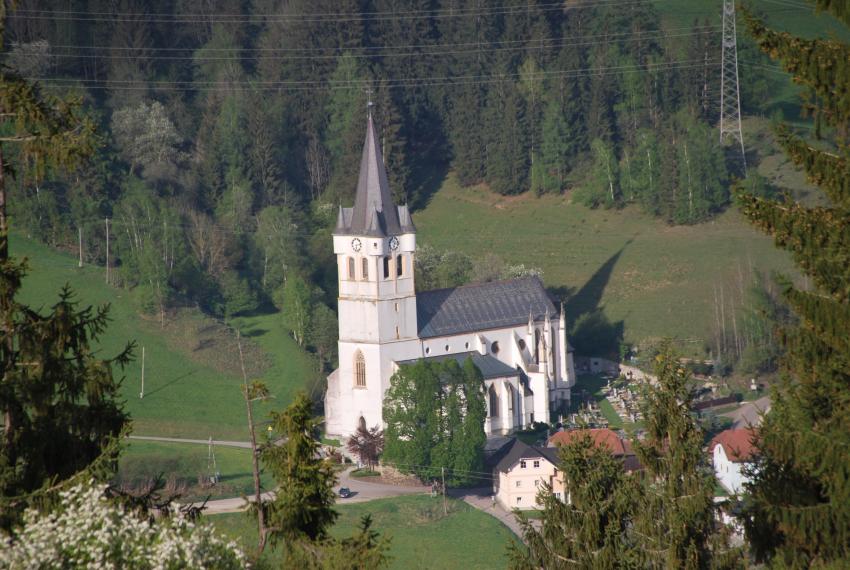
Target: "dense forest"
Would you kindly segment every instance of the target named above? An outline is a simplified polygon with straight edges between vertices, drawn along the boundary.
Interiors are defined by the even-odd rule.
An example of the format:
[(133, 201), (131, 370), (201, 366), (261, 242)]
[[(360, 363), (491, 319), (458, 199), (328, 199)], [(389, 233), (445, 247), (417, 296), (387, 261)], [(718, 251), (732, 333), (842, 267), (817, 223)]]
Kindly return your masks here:
[[(729, 203), (729, 178), (741, 174), (718, 145), (715, 130), (720, 49), (720, 20), (696, 20), (688, 28), (666, 28), (650, 0), (486, 3), (469, 1), (325, 0), (188, 2), (82, 0), (65, 3), (61, 10), (48, 0), (25, 0), (9, 15), (6, 63), (50, 92), (79, 95), (102, 135), (96, 157), (74, 174), (22, 172), (9, 196), (14, 228), (55, 246), (76, 250), (79, 239), (86, 262), (109, 263), (112, 283), (132, 289), (141, 307), (166, 319), (169, 306), (194, 304), (211, 314), (226, 317), (272, 303), (282, 308), (300, 344), (314, 348), (329, 364), (334, 359), (336, 275), (328, 232), (338, 205), (351, 203), (364, 131), (367, 100), (371, 99), (396, 200), (421, 208), (451, 169), (464, 185), (484, 183), (499, 194), (574, 192), (575, 199), (591, 207), (619, 207), (633, 202), (668, 224), (705, 221)], [(756, 67), (747, 67), (743, 101), (765, 101), (770, 79)], [(471, 268), (460, 267), (446, 278), (425, 278), (448, 285), (470, 277)], [(755, 47), (742, 40), (741, 60), (762, 61)]]

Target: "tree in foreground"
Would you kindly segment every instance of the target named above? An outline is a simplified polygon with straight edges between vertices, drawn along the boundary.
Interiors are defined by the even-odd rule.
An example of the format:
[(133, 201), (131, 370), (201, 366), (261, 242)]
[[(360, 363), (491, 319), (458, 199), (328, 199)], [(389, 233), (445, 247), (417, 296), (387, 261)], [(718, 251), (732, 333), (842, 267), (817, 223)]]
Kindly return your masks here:
[(173, 516), (159, 518), (154, 524), (149, 517), (138, 515), (107, 496), (105, 485), (79, 484), (61, 493), (61, 504), (47, 514), (31, 509), (25, 514), (24, 525), (13, 538), (0, 533), (0, 567), (12, 569), (45, 568), (84, 568), (101, 567), (145, 570), (156, 568), (211, 569), (218, 570), (245, 568), (245, 557), (235, 543), (217, 535), (210, 525), (195, 524), (178, 509)]
[(284, 412), (272, 413), (272, 426), (281, 439), (277, 442), (267, 445), (261, 453), (262, 462), (275, 479), (277, 486), (274, 499), (260, 506), (265, 510), (266, 529), (272, 542), (284, 549), (285, 567), (310, 568), (356, 569), (377, 568), (386, 563), (387, 540), (383, 540), (371, 529), (371, 518), (364, 518), (358, 533), (349, 539), (339, 540), (329, 537), (328, 532), (339, 514), (334, 509), (336, 475), (329, 460), (319, 457), (318, 420), (312, 416), (312, 403), (303, 391)]
[(632, 442), (644, 469), (627, 475), (620, 460), (612, 456), (607, 448), (595, 445), (589, 438), (578, 438), (562, 449), (559, 469), (564, 477), (566, 503), (554, 496), (550, 488), (544, 488), (539, 497), (544, 509), (540, 530), (536, 529), (524, 517), (519, 516), (528, 550), (511, 549), (512, 567), (520, 569), (543, 568), (587, 568), (684, 569), (737, 568), (742, 562), (739, 551), (729, 548), (726, 533), (714, 521), (713, 480), (702, 445), (702, 433), (690, 414), (691, 396), (686, 372), (668, 346), (658, 358), (656, 369), (659, 384), (647, 389), (645, 416), (647, 429), (646, 439)]
[[(800, 269), (814, 284), (813, 290), (801, 290), (784, 282), (784, 297), (798, 321), (780, 328), (779, 339), (785, 353), (782, 364), (786, 376), (775, 392), (771, 412), (765, 416), (758, 442), (760, 457), (752, 473), (751, 504), (747, 520), (748, 537), (757, 558), (784, 567), (846, 567), (850, 562), (850, 156), (847, 145), (850, 104), (849, 46), (837, 40), (807, 40), (771, 30), (747, 12), (746, 20), (749, 31), (763, 51), (780, 62), (808, 92), (808, 110), (815, 114), (815, 135), (822, 139), (813, 144), (787, 127), (779, 127), (776, 138), (794, 163), (805, 171), (810, 181), (822, 189), (827, 199), (825, 206), (809, 208), (788, 199), (777, 201), (749, 194), (740, 195), (741, 210), (757, 226), (774, 238), (777, 246), (789, 251)], [(817, 7), (830, 12), (846, 25), (850, 25), (850, 5), (844, 0), (818, 0)]]
[(636, 555), (628, 538), (628, 531), (639, 490), (635, 479), (626, 475), (620, 460), (612, 456), (607, 448), (595, 445), (592, 439), (587, 435), (561, 448), (559, 470), (563, 475), (569, 499), (563, 500), (555, 496), (549, 487), (542, 492), (543, 514), (539, 530), (532, 525), (530, 520), (518, 512), (519, 519), (527, 548), (510, 547), (511, 567), (518, 570), (530, 570), (540, 568), (637, 568)]
[(658, 384), (647, 387), (645, 398), (646, 438), (634, 442), (635, 451), (644, 469), (644, 483), (637, 501), (631, 530), (639, 553), (640, 567), (662, 569), (685, 568), (732, 568), (740, 565), (739, 551), (729, 548), (725, 533), (717, 526), (713, 499), (715, 482), (703, 445), (704, 435), (691, 414), (693, 398), (689, 384), (690, 376), (668, 343), (657, 357), (655, 371)]

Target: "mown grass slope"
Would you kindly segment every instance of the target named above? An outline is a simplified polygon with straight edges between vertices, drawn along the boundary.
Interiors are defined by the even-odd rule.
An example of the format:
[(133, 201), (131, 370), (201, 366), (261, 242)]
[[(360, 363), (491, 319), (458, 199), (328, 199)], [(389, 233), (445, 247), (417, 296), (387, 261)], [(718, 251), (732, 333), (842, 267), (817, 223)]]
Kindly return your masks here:
[[(61, 286), (69, 284), (81, 306), (111, 303), (110, 325), (99, 343), (99, 355), (104, 358), (115, 356), (129, 340), (137, 342), (136, 359), (123, 372), (125, 378), (121, 390), (136, 434), (196, 438), (235, 439), (247, 440), (247, 429), (236, 345), (233, 335), (219, 324), (193, 310), (180, 311), (162, 328), (156, 318), (141, 316), (127, 291), (106, 285), (103, 268), (91, 266), (78, 267), (74, 257), (14, 234), (10, 242), (13, 256), (28, 258), (30, 271), (25, 280), (20, 300), (34, 307), (48, 307), (56, 301)], [(254, 329), (253, 337), (246, 340), (247, 358), (252, 377), (259, 376), (265, 380), (276, 397), (255, 415), (261, 421), (270, 407), (280, 408), (288, 404), (293, 393), (315, 379), (315, 367), (311, 358), (298, 347), (284, 329), (279, 315), (242, 318), (239, 325)], [(145, 346), (145, 396), (140, 398), (141, 346)]]
[(571, 202), (571, 194), (538, 197), (528, 194), (517, 197), (500, 197), (483, 187), (461, 188), (454, 176), (450, 175), (425, 209), (414, 214), (421, 242), (440, 248), (462, 251), (474, 257), (493, 251), (509, 263), (521, 263), (542, 268), (546, 285), (568, 293), (568, 320), (598, 308), (613, 322), (623, 321), (625, 340), (635, 342), (648, 337), (676, 337), (699, 349), (710, 338), (714, 319), (714, 286), (733, 278), (739, 267), (743, 270), (791, 270), (788, 255), (775, 249), (771, 241), (750, 227), (733, 208), (707, 223), (691, 226), (669, 226), (631, 207), (620, 210), (592, 210)]
[[(406, 496), (347, 505), (342, 502), (335, 507), (341, 515), (332, 530), (333, 535), (340, 538), (353, 535), (362, 515), (371, 514), (373, 518), (373, 528), (391, 539), (389, 555), (393, 558), (388, 568), (402, 570), (485, 569), (506, 567), (508, 543), (517, 539), (512, 532), (496, 519), (485, 513), (476, 510), (462, 501), (449, 500), (449, 515), (444, 517), (441, 499), (428, 496)], [(240, 541), (248, 553), (256, 548), (256, 523), (243, 514), (212, 515), (208, 519), (221, 531)], [(269, 548), (264, 557), (270, 564), (279, 561), (279, 554)]]

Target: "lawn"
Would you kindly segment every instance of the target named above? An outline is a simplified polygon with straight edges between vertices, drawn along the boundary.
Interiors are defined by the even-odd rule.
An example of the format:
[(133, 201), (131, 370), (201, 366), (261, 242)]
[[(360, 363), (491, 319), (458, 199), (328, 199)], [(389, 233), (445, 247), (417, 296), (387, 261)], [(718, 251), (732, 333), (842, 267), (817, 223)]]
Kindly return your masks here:
[[(181, 497), (185, 500), (198, 500), (209, 496), (214, 499), (221, 497), (230, 497), (253, 493), (253, 481), (251, 465), (251, 453), (249, 449), (220, 446), (213, 447), (216, 468), (220, 475), (219, 482), (214, 486), (201, 486), (199, 480), (210, 475), (208, 446), (203, 444), (173, 443), (130, 440), (120, 459), (116, 482), (120, 484), (134, 485), (154, 478), (163, 473), (167, 481), (171, 479), (181, 490)], [(272, 489), (273, 483), (271, 477), (261, 473), (261, 482), (265, 490)]]
[[(392, 558), (390, 568), (402, 570), (417, 569), (484, 569), (505, 567), (507, 562), (507, 544), (516, 538), (511, 531), (496, 519), (485, 513), (476, 510), (462, 501), (450, 500), (448, 517), (443, 515), (442, 500), (428, 496), (408, 496), (347, 505), (337, 505), (340, 516), (331, 533), (338, 538), (353, 535), (362, 516), (372, 514), (375, 529), (392, 540), (389, 553)], [(207, 517), (219, 530), (240, 540), (249, 552), (256, 545), (256, 525), (242, 513)], [(270, 562), (278, 561), (275, 551), (269, 551), (264, 557)]]
[(528, 194), (515, 197), (498, 196), (481, 186), (462, 188), (451, 173), (425, 209), (415, 213), (420, 243), (432, 245), (440, 249), (459, 250), (475, 257), (491, 251), (511, 263), (521, 263), (541, 268), (546, 286), (568, 293), (567, 318), (573, 324), (578, 316), (598, 308), (614, 323), (622, 322), (626, 341), (635, 342), (648, 337), (674, 337), (684, 341), (685, 348), (699, 354), (710, 335), (714, 316), (714, 287), (733, 282), (740, 268), (766, 271), (791, 269), (788, 256), (774, 247), (771, 240), (750, 227), (734, 207), (707, 223), (691, 226), (669, 226), (631, 207), (620, 210), (592, 210), (571, 202), (571, 194), (538, 197)]
[[(79, 269), (74, 257), (14, 234), (10, 242), (12, 255), (28, 258), (30, 271), (24, 282), (20, 300), (35, 307), (48, 307), (56, 301), (59, 289), (66, 283), (71, 285), (81, 305), (111, 304), (110, 323), (98, 346), (100, 357), (110, 357), (118, 353), (128, 341), (135, 341), (137, 358), (125, 370), (121, 393), (126, 402), (125, 409), (132, 415), (134, 434), (202, 438), (247, 440), (245, 412), (235, 339), (221, 324), (202, 316), (197, 310), (182, 310), (162, 328), (156, 319), (140, 316), (128, 291), (105, 285), (103, 268), (88, 265)], [(315, 367), (311, 358), (299, 348), (286, 332), (278, 315), (260, 315), (240, 320), (240, 326), (251, 331), (246, 342), (247, 358), (250, 372), (265, 379), (276, 398), (270, 405), (280, 408), (286, 405), (294, 392), (315, 380)], [(141, 347), (146, 352), (144, 398), (140, 399)], [(256, 416), (261, 420), (266, 415), (262, 408)]]

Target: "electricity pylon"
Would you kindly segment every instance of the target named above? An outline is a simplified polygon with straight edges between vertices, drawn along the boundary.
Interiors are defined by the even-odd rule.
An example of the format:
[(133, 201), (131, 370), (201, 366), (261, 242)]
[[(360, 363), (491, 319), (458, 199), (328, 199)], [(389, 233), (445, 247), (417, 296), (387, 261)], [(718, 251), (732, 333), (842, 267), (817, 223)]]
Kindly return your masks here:
[(720, 118), (720, 143), (724, 144), (731, 139), (737, 142), (740, 147), (742, 161), (745, 175), (746, 175), (746, 157), (744, 147), (741, 123), (741, 114), (736, 35), (735, 4), (734, 0), (724, 0), (723, 4), (722, 37), (721, 109)]

